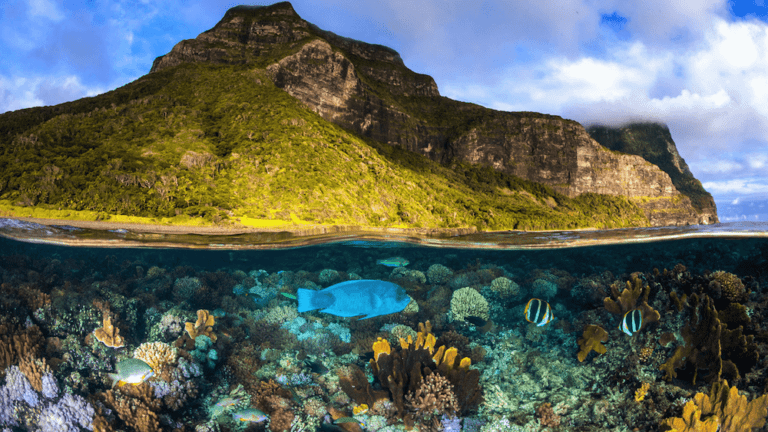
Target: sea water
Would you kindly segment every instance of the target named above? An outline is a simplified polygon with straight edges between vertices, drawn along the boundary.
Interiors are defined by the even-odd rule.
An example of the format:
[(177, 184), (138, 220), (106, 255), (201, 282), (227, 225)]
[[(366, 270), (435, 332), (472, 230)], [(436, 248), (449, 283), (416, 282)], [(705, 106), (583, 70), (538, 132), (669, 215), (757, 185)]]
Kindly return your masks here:
[[(1, 341), (0, 426), (14, 430), (92, 430), (109, 424), (116, 430), (354, 430), (448, 430), (452, 431), (551, 430), (658, 430), (664, 420), (682, 416), (683, 407), (698, 393), (707, 394), (724, 379), (749, 401), (765, 404), (768, 358), (768, 226), (760, 223), (622, 230), (420, 236), (406, 233), (349, 233), (297, 236), (286, 233), (224, 236), (198, 236), (40, 226), (6, 219), (0, 226), (0, 335)], [(362, 321), (316, 312), (298, 314), (293, 296), (298, 288), (319, 289), (353, 279), (386, 280), (402, 286), (414, 301), (405, 311)], [(470, 365), (463, 375), (422, 362), (421, 373), (404, 367), (396, 372), (406, 381), (400, 394), (377, 375), (381, 349), (373, 349), (378, 339), (388, 341), (390, 355), (402, 355), (410, 335), (412, 345), (432, 335), (437, 342), (419, 346), (433, 356), (442, 343), (456, 351), (455, 371), (464, 356)], [(110, 388), (116, 362), (136, 356), (149, 359), (155, 373), (142, 384)], [(551, 306), (553, 321), (540, 326), (525, 320), (524, 308), (533, 297)], [(630, 335), (619, 330), (625, 312), (641, 308), (646, 324)], [(108, 334), (120, 336), (123, 346), (109, 347), (94, 332), (105, 327), (104, 317), (112, 318)], [(234, 421), (246, 408), (256, 408), (270, 417), (259, 422)], [(430, 373), (453, 379), (440, 390), (423, 384)], [(595, 325), (606, 333), (579, 361)], [(376, 262), (396, 257), (409, 261), (405, 267), (387, 267)], [(362, 372), (353, 389), (345, 387), (357, 369)], [(754, 420), (758, 426), (767, 413), (764, 406)], [(438, 402), (427, 402), (431, 390)]]

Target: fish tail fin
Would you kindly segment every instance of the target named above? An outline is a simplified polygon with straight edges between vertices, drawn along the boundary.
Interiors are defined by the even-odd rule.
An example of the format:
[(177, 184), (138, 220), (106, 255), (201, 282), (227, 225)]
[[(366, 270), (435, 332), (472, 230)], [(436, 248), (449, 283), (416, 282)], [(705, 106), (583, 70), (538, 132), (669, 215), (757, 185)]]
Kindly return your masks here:
[(112, 388), (114, 388), (120, 380), (117, 374), (109, 373), (107, 375), (112, 381)]
[(314, 295), (316, 294), (316, 291), (307, 289), (303, 289), (299, 288), (297, 291), (298, 307), (298, 312), (305, 312), (317, 309), (313, 304)]

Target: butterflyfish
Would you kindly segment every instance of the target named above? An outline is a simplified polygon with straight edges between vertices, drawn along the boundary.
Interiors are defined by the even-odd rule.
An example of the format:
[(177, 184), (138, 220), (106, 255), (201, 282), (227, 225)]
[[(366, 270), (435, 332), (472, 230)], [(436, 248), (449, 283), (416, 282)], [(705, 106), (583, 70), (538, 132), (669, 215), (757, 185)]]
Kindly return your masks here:
[(525, 308), (524, 313), (526, 320), (541, 327), (549, 323), (554, 318), (549, 303), (536, 298), (530, 299)]
[(619, 327), (621, 331), (630, 336), (639, 331), (642, 326), (642, 312), (638, 309), (634, 309), (627, 312), (624, 316)]

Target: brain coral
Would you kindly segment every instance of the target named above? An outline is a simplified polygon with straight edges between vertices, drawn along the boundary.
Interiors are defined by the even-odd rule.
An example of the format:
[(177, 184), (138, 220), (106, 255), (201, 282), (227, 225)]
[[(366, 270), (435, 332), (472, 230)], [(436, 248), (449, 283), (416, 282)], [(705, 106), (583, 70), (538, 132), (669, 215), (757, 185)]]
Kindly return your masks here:
[(740, 278), (734, 274), (723, 271), (716, 271), (711, 274), (710, 289), (721, 292), (722, 296), (733, 302), (743, 301), (746, 297), (746, 290)]
[(453, 273), (450, 269), (440, 264), (433, 264), (428, 268), (426, 276), (430, 284), (441, 284), (446, 282), (452, 277)]
[(465, 317), (470, 316), (474, 316), (479, 317), (485, 320), (489, 320), (489, 305), (483, 296), (476, 290), (470, 287), (465, 287), (454, 292), (450, 303), (451, 307), (451, 313), (453, 320), (464, 321)]
[(493, 291), (497, 293), (500, 297), (505, 298), (517, 296), (520, 292), (520, 288), (518, 284), (511, 280), (505, 277), (500, 277), (493, 280), (490, 286)]

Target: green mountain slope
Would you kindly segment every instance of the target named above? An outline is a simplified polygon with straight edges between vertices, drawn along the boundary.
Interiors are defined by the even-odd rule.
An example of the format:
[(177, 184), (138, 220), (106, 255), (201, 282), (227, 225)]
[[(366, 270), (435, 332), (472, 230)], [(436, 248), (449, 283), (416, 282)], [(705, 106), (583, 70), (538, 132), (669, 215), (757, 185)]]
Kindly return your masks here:
[(180, 223), (194, 217), (220, 223), (245, 217), (288, 221), (369, 226), (442, 227), (477, 227), (481, 229), (540, 229), (637, 226), (648, 224), (640, 209), (623, 197), (585, 194), (572, 199), (550, 188), (487, 168), (458, 162), (445, 166), (417, 154), (366, 138), (328, 122), (282, 90), (274, 86), (260, 65), (217, 65), (184, 63), (153, 73), (109, 93), (53, 107), (32, 108), (0, 115), (0, 199), (14, 205), (48, 209), (88, 210), (98, 212), (103, 220), (115, 215), (176, 218)]

